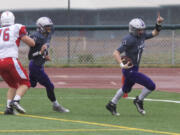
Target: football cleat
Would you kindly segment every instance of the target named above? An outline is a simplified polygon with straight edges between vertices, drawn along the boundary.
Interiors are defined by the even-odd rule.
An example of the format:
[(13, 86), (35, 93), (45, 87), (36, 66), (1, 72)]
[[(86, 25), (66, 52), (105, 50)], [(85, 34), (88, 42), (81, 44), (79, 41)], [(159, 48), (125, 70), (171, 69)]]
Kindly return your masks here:
[(139, 100), (137, 95), (136, 100), (135, 98), (133, 102), (137, 109), (140, 114), (145, 115), (146, 114), (146, 110), (145, 112), (143, 105), (143, 101)]
[(6, 110), (4, 112), (5, 115), (14, 115), (15, 113), (13, 109), (13, 108), (6, 107)]
[(116, 104), (115, 104), (110, 101), (106, 106), (106, 108), (109, 112), (110, 111), (111, 114), (117, 116), (121, 115), (116, 111)]
[(57, 106), (53, 105), (53, 110), (57, 112), (66, 113), (70, 112), (70, 110), (66, 108), (62, 107), (64, 106), (59, 105)]
[(16, 109), (19, 113), (23, 114), (26, 113), (25, 109), (24, 108), (20, 106), (19, 101), (17, 101), (13, 100), (10, 104), (10, 107)]

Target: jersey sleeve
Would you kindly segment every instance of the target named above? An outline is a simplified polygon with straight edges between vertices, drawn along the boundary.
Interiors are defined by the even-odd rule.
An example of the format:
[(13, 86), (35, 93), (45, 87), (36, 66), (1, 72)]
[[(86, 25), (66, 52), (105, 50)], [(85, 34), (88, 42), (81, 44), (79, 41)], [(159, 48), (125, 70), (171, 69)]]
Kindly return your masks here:
[(116, 50), (119, 51), (121, 54), (123, 52), (130, 46), (134, 43), (134, 40), (133, 39), (129, 37), (125, 37), (125, 39), (124, 37), (120, 45), (120, 47)]
[(41, 37), (38, 32), (35, 32), (30, 35), (30, 36), (35, 42), (35, 46), (40, 45), (42, 45), (44, 42), (42, 38)]
[(15, 24), (15, 30), (17, 34), (18, 37), (20, 38), (24, 36), (25, 35), (27, 35), (26, 26), (25, 26), (21, 24)]
[(145, 38), (146, 40), (152, 38), (153, 38), (152, 32), (145, 32)]
[(35, 33), (31, 33), (33, 34), (30, 34), (30, 36), (35, 42), (36, 45), (37, 43), (37, 37)]

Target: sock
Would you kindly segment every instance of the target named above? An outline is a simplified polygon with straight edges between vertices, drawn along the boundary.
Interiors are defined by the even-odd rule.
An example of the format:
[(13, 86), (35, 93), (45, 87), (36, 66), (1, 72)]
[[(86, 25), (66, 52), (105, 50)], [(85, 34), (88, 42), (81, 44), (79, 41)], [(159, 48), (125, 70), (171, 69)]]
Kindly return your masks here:
[(12, 100), (9, 100), (8, 98), (7, 103), (7, 107), (10, 108), (10, 104)]
[(57, 100), (52, 102), (53, 106), (59, 106), (59, 104)]
[(148, 97), (146, 96), (152, 92), (152, 91), (144, 87), (142, 90), (142, 91), (139, 96), (138, 95), (139, 100), (143, 101), (145, 97)]
[(117, 103), (119, 100), (124, 94), (124, 91), (123, 93), (122, 88), (120, 88), (112, 99), (111, 101), (115, 104), (117, 104)]
[(21, 96), (17, 95), (14, 97), (14, 100), (19, 101), (21, 100)]

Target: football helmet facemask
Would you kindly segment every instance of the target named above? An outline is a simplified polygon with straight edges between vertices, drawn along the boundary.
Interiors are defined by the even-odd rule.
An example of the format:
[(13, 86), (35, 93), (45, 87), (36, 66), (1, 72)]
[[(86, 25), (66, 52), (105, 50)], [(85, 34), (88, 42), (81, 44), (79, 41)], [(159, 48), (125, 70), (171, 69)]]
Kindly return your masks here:
[[(136, 18), (132, 19), (129, 23), (129, 32), (135, 36), (139, 36), (143, 33), (145, 28), (146, 28), (146, 26), (143, 20), (139, 18)], [(139, 31), (141, 32), (138, 32)]]
[(47, 33), (53, 32), (53, 24), (52, 20), (48, 17), (41, 17), (37, 20), (36, 24), (39, 31), (44, 34), (49, 34)]

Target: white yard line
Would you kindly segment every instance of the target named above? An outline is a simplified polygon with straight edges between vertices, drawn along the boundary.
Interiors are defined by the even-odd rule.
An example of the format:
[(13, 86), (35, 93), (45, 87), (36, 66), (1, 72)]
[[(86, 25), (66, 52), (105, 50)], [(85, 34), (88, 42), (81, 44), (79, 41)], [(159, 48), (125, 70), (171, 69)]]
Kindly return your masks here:
[[(147, 101), (153, 101), (162, 102), (175, 103), (180, 103), (180, 101), (168, 100), (154, 99), (145, 98), (144, 100)], [(133, 97), (129, 97), (126, 99), (136, 99)]]

